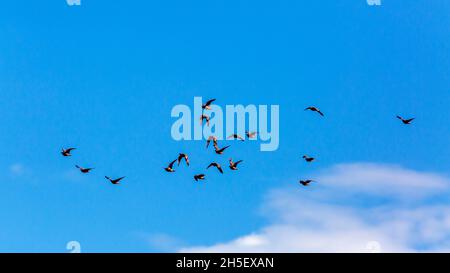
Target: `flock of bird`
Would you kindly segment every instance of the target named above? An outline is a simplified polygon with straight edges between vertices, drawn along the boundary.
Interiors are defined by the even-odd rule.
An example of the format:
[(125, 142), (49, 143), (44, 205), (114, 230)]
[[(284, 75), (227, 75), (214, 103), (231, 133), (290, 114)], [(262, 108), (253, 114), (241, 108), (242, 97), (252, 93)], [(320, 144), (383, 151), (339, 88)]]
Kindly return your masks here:
[[(317, 112), (320, 116), (324, 117), (324, 115), (322, 111), (316, 107), (312, 106), (311, 106), (304, 109), (306, 111), (308, 110), (313, 112)], [(403, 117), (397, 115), (396, 117), (402, 121), (404, 125), (409, 125), (415, 118), (404, 119)], [(299, 183), (300, 185), (305, 186), (309, 186), (311, 182), (316, 182), (316, 181), (311, 179), (308, 179), (304, 180), (300, 180)], [(310, 157), (306, 155), (303, 155), (302, 157), (306, 162), (310, 163), (314, 161), (315, 159), (314, 157)]]
[[(179, 167), (183, 160), (187, 166), (190, 166), (189, 156), (185, 153), (179, 153), (176, 159), (170, 162), (164, 169), (166, 172), (171, 173), (175, 172), (174, 166), (176, 162)], [(221, 155), (230, 147), (230, 145), (219, 147), (218, 138), (212, 135), (206, 141), (206, 150), (210, 145), (212, 141), (214, 149), (216, 154)], [(217, 99), (211, 99), (202, 105), (202, 113), (200, 119), (202, 126), (204, 125), (204, 121), (206, 121), (206, 126), (209, 126), (210, 117), (204, 112), (211, 109), (212, 103)], [(238, 171), (238, 165), (244, 161), (242, 160), (234, 161), (230, 157), (228, 161), (230, 170), (234, 171)], [(224, 172), (221, 164), (212, 161), (205, 169), (215, 168), (219, 173), (223, 174)], [(72, 156), (71, 152), (77, 148), (63, 148), (61, 152), (63, 157), (68, 157)], [(78, 165), (74, 165), (81, 173), (86, 174), (91, 172), (95, 168), (85, 168)], [(319, 108), (312, 106), (303, 109), (307, 111), (317, 112), (320, 116), (324, 117), (323, 113)], [(114, 179), (106, 175), (105, 178), (115, 185), (119, 184), (125, 177), (122, 177)], [(406, 119), (400, 116), (396, 116), (404, 125), (410, 125), (414, 118), (410, 118)], [(312, 183), (317, 181), (311, 179), (299, 180), (299, 184), (303, 186), (308, 186)], [(203, 173), (199, 173), (194, 175), (193, 179), (196, 181), (205, 180), (207, 176)], [(237, 134), (232, 134), (226, 138), (229, 139), (245, 141), (245, 138)], [(255, 139), (258, 133), (246, 131), (245, 136), (249, 139)], [(311, 163), (315, 161), (315, 158), (304, 154), (302, 157), (307, 163)]]
[[(206, 126), (209, 126), (210, 118), (206, 113), (205, 115), (205, 110), (211, 110), (211, 105), (217, 99), (211, 99), (202, 105), (202, 113), (200, 117), (200, 121), (203, 127), (203, 125), (206, 120)], [(180, 153), (176, 159), (170, 162), (168, 166), (164, 168), (166, 172), (175, 172), (174, 165), (177, 161), (179, 166), (181, 161), (184, 159), (188, 167), (189, 165), (189, 160), (188, 155), (184, 153)], [(216, 154), (222, 155), (226, 149), (230, 147), (229, 145), (219, 149), (217, 137), (213, 136), (209, 136), (206, 142), (206, 147), (207, 149), (212, 141), (213, 143)], [(318, 108), (313, 106), (309, 106), (303, 110), (308, 111), (317, 112), (320, 116), (324, 117), (324, 113)], [(223, 170), (221, 165), (216, 162), (212, 162), (205, 168), (208, 169), (212, 167), (217, 169), (223, 175)], [(229, 168), (232, 170), (237, 170), (237, 165), (244, 161), (241, 160), (234, 162), (230, 157), (229, 162)], [(299, 184), (305, 187), (316, 181), (311, 179), (307, 179), (303, 180), (299, 180)], [(233, 134), (229, 136), (228, 135), (227, 139), (232, 139), (236, 140), (245, 141), (245, 139), (237, 134)], [(201, 180), (205, 180), (206, 176), (203, 172), (198, 174), (194, 175), (194, 180), (197, 181)], [(396, 117), (401, 120), (403, 124), (408, 125), (415, 119), (413, 118), (406, 119), (400, 116)], [(307, 163), (311, 163), (315, 161), (315, 158), (307, 155), (303, 155), (302, 157)], [(250, 132), (246, 131), (246, 137), (250, 139), (256, 137), (257, 132)]]
[[(206, 149), (208, 149), (212, 141), (215, 153), (219, 155), (223, 155), (225, 151), (230, 147), (230, 145), (219, 147), (218, 140), (219, 139), (215, 136), (212, 135), (207, 138), (206, 143)], [(179, 167), (183, 159), (188, 167), (190, 164), (189, 158), (187, 154), (183, 153), (179, 153), (178, 157), (169, 163), (168, 166), (164, 168), (165, 171), (171, 173), (175, 172), (174, 166), (176, 162)], [(209, 126), (210, 117), (204, 112), (211, 109), (212, 103), (217, 99), (211, 99), (202, 105), (202, 113), (200, 117), (200, 121), (203, 127), (205, 120), (206, 122), (206, 126)], [(243, 162), (243, 160), (233, 161), (233, 159), (229, 157), (229, 169), (233, 171), (238, 171), (238, 165)], [(224, 171), (220, 163), (215, 162), (211, 162), (206, 168), (207, 169), (214, 168), (223, 175)], [(193, 175), (195, 181), (205, 180), (207, 174), (201, 173)], [(233, 134), (229, 136), (228, 135), (227, 139), (232, 139), (236, 140), (245, 141), (245, 139), (237, 134)], [(247, 138), (255, 138), (258, 132), (248, 132), (247, 130), (246, 134)]]
[[(76, 150), (76, 148), (66, 148), (68, 149), (63, 148), (61, 152), (62, 156), (65, 157), (70, 157), (73, 155), (71, 154), (73, 150)], [(126, 177), (122, 177), (114, 179), (108, 176), (105, 176), (105, 178), (115, 185), (121, 183), (119, 182), (125, 178)], [(76, 168), (80, 170), (81, 173), (86, 174), (90, 173), (95, 168), (85, 168), (78, 166), (80, 165), (75, 165)]]

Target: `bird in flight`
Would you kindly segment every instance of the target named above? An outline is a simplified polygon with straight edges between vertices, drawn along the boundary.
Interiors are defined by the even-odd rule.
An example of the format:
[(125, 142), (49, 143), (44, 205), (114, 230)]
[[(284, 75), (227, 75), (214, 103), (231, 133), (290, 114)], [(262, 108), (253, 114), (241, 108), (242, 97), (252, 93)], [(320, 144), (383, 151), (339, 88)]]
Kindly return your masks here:
[(211, 141), (213, 141), (214, 146), (217, 146), (218, 144), (217, 140), (218, 141), (217, 137), (213, 136), (209, 136), (206, 142), (206, 148), (208, 148), (210, 144)]
[(217, 162), (213, 162), (206, 168), (209, 169), (211, 167), (215, 167), (217, 168), (219, 172), (223, 174), (223, 170), (220, 164), (216, 163)]
[(85, 168), (78, 166), (80, 165), (75, 165), (75, 167), (79, 169), (82, 173), (88, 173), (95, 168)]
[(181, 161), (183, 160), (181, 159), (184, 159), (188, 167), (190, 163), (189, 164), (189, 159), (187, 154), (181, 153), (180, 153), (177, 159), (178, 163), (178, 167), (179, 166)]
[(403, 123), (403, 124), (407, 125), (411, 124), (411, 122), (416, 118), (405, 119), (400, 116), (397, 116), (397, 118), (401, 120)]
[(199, 175), (194, 175), (194, 177), (195, 181), (204, 180), (205, 179), (205, 175), (203, 174), (197, 174)]
[(318, 108), (311, 106), (309, 107), (308, 107), (304, 109), (305, 111), (308, 110), (319, 113), (321, 116), (325, 116), (324, 115)]
[(111, 183), (115, 185), (118, 184), (119, 184), (120, 181), (126, 177), (116, 178), (118, 179), (113, 179), (107, 176), (104, 177), (111, 182)]
[(175, 170), (173, 168), (174, 163), (179, 159), (177, 159), (173, 160), (173, 161), (169, 163), (169, 165), (165, 168), (163, 169), (167, 172), (175, 172)]
[(230, 145), (224, 147), (219, 149), (220, 148), (216, 145), (214, 146), (215, 150), (215, 153), (220, 155), (223, 154), (226, 149), (230, 147)]
[(205, 104), (202, 105), (202, 109), (205, 110), (211, 110), (211, 109), (210, 105), (217, 99), (210, 99), (212, 100), (208, 100)]
[(238, 139), (242, 141), (244, 141), (244, 139), (240, 136), (237, 134), (233, 134), (227, 137), (229, 138), (226, 139)]
[(242, 160), (238, 160), (240, 161), (233, 162), (232, 158), (230, 158), (229, 161), (229, 168), (232, 170), (238, 170), (237, 168), (238, 164), (239, 164), (244, 161)]
[(309, 180), (300, 180), (299, 183), (304, 186), (308, 186), (311, 182), (316, 182), (313, 180), (307, 179)]
[(312, 162), (316, 159), (314, 157), (310, 157), (306, 155), (303, 155), (302, 158), (307, 162)]
[(65, 157), (71, 156), (71, 151), (76, 150), (76, 148), (71, 148), (65, 149), (63, 148), (61, 152), (61, 154)]
[(254, 138), (256, 137), (257, 133), (258, 132), (250, 132), (246, 131), (245, 135), (246, 133), (246, 135), (249, 139)]
[(206, 120), (206, 123), (208, 127), (210, 123), (210, 117), (208, 115), (202, 114), (200, 118), (200, 124), (203, 125), (203, 120)]

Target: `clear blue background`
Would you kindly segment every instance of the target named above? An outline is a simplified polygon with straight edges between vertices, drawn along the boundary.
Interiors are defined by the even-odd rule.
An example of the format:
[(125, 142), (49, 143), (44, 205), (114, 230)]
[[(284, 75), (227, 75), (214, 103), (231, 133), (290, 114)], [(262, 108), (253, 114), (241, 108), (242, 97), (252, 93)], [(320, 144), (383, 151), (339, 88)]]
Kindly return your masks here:
[[(266, 191), (291, 183), (295, 189), (297, 180), (318, 169), (345, 162), (370, 162), (393, 163), (418, 170), (449, 173), (450, 101), (450, 2), (446, 0), (382, 0), (382, 7), (368, 6), (365, 0), (277, 1), (126, 1), (82, 0), (82, 6), (68, 6), (64, 0), (2, 1), (0, 12), (0, 251), (64, 252), (67, 241), (81, 241), (83, 251), (127, 252), (164, 251), (148, 242), (152, 234), (166, 234), (178, 239), (181, 246), (210, 244), (231, 239), (261, 227), (267, 220), (260, 215), (259, 207)], [(234, 143), (226, 155), (220, 157), (204, 149), (204, 142), (175, 142), (170, 137), (171, 109), (176, 104), (192, 104), (194, 95), (217, 99), (217, 104), (280, 104), (280, 149), (275, 152), (261, 154), (258, 143)], [(239, 172), (220, 175), (209, 169), (207, 184), (195, 184), (191, 178), (194, 173), (203, 171), (211, 159), (226, 164), (229, 155), (245, 161)], [(191, 156), (192, 166), (168, 175), (161, 169), (182, 150)], [(413, 126), (405, 127), (394, 117), (398, 114), (417, 118)], [(121, 186), (112, 186), (102, 176), (128, 176)], [(307, 166), (299, 158), (304, 152), (318, 157), (317, 165)], [(63, 158), (59, 153), (62, 146), (77, 146), (73, 158)], [(91, 175), (82, 175), (74, 168), (74, 164), (97, 167)], [(319, 106), (325, 114), (325, 119), (302, 110), (309, 105)], [(24, 166), (19, 173), (9, 171), (12, 165)]]

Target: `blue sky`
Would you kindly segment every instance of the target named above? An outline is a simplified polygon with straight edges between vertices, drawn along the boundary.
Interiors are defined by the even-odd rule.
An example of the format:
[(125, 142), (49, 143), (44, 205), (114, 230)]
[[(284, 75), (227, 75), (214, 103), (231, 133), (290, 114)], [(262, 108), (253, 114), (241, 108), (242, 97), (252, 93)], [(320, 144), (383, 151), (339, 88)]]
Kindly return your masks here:
[[(86, 252), (143, 252), (174, 251), (199, 246), (211, 246), (253, 233), (279, 222), (267, 212), (281, 188), (293, 200), (291, 205), (276, 206), (279, 215), (305, 200), (313, 207), (326, 201), (329, 209), (341, 205), (359, 211), (349, 217), (360, 217), (365, 210), (399, 206), (406, 211), (437, 205), (436, 214), (445, 212), (450, 202), (448, 196), (449, 154), (450, 54), (450, 4), (447, 0), (417, 1), (383, 0), (381, 6), (368, 6), (364, 0), (346, 1), (189, 1), (131, 1), (82, 0), (81, 6), (68, 6), (65, 1), (6, 1), (0, 11), (0, 161), (0, 252), (64, 252), (67, 241), (78, 240)], [(170, 130), (174, 120), (169, 113), (176, 104), (192, 105), (194, 96), (217, 99), (217, 104), (255, 104), (280, 105), (280, 148), (274, 152), (259, 152), (259, 142), (233, 143), (228, 153), (221, 158), (205, 150), (203, 142), (178, 142), (171, 139)], [(353, 177), (353, 163), (359, 168), (383, 172), (396, 186), (394, 199), (390, 193), (392, 183), (374, 191), (370, 187), (343, 198), (340, 187), (331, 187), (326, 184)], [(239, 172), (220, 175), (209, 171), (206, 184), (194, 184), (192, 174), (204, 171), (211, 158), (225, 164), (229, 156), (245, 160)], [(425, 178), (438, 179), (429, 196), (405, 200), (403, 190), (410, 188), (403, 178), (406, 172), (407, 179)], [(168, 175), (161, 169), (181, 151), (190, 154), (192, 166)], [(312, 188), (298, 188), (298, 178), (321, 177), (328, 172), (340, 179), (326, 177)], [(103, 175), (128, 176), (119, 187), (108, 184)], [(425, 240), (408, 244), (408, 250), (421, 250), (437, 243)], [(302, 110), (308, 105), (317, 105), (325, 114), (325, 119)], [(82, 175), (74, 168), (75, 164), (97, 167), (91, 175)], [(78, 147), (72, 158), (61, 158), (60, 149), (69, 146)], [(398, 115), (417, 118), (411, 126), (404, 126), (394, 117)], [(308, 166), (299, 157), (304, 153), (316, 156), (318, 161)], [(332, 171), (343, 163), (344, 171)], [(363, 178), (349, 186), (361, 185)]]

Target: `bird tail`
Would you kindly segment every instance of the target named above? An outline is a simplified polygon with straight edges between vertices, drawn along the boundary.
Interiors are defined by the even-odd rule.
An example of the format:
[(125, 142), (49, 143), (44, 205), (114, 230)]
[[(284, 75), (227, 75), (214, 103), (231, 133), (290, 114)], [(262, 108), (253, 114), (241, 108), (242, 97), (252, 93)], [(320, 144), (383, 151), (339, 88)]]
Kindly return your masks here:
[(109, 180), (111, 179), (111, 178), (107, 176), (104, 177)]
[(75, 165), (76, 168), (80, 169), (80, 166), (79, 165)]

